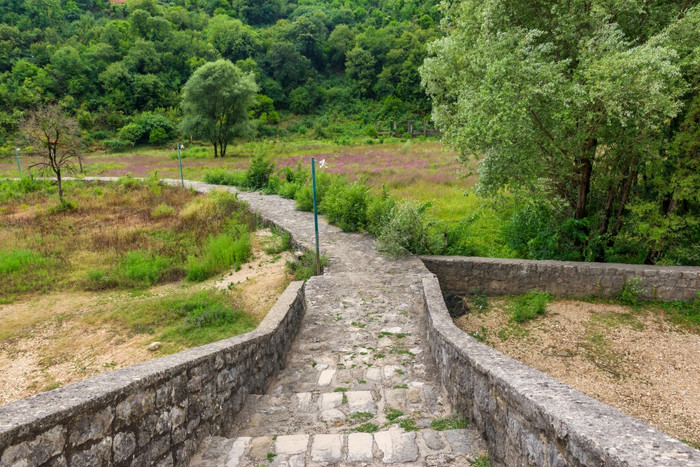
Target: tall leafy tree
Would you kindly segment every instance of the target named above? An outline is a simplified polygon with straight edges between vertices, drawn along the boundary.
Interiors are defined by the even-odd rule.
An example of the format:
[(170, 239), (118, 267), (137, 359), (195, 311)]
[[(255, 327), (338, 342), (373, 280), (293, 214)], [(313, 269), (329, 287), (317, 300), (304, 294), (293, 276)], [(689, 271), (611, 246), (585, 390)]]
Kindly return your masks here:
[[(421, 69), (422, 80), (433, 103), (433, 119), (464, 159), (480, 158), (480, 189), (486, 193), (525, 188), (538, 194), (562, 199), (563, 209), (577, 227), (575, 242), (582, 251), (590, 238), (593, 223), (603, 235), (617, 235), (620, 229), (617, 223), (628, 204), (641, 169), (661, 157), (664, 130), (681, 111), (688, 86), (680, 67), (678, 54), (661, 39), (680, 15), (670, 16), (649, 5), (625, 0), (601, 1), (568, 1), (563, 4), (495, 0), (455, 2), (444, 7), (446, 36), (430, 44), (430, 54)], [(649, 21), (639, 23), (640, 15)]]
[(253, 103), (258, 87), (252, 74), (243, 72), (228, 60), (222, 59), (210, 62), (197, 69), (184, 86), (181, 105), (183, 113), (180, 129), (184, 133), (209, 140), (214, 146), (215, 157), (225, 157), (227, 147), (234, 137), (247, 135), (251, 129), (247, 111)]

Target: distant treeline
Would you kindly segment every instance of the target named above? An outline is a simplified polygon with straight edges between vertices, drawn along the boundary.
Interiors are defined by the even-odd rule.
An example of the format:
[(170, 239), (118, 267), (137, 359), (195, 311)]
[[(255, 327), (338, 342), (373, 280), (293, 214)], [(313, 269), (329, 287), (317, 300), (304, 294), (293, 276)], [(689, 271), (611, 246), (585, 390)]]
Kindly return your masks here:
[(430, 104), (421, 86), (418, 70), (425, 56), (427, 43), (437, 37), (440, 14), (436, 0), (304, 0), (294, 3), (283, 0), (128, 0), (122, 4), (99, 0), (0, 0), (0, 144), (8, 144), (26, 110), (54, 101), (77, 118), (85, 135), (95, 140), (112, 139), (118, 131), (138, 117), (153, 120), (155, 115), (166, 118), (177, 128), (181, 87), (201, 64), (221, 58), (229, 59), (243, 70), (254, 74), (261, 90), (257, 108), (252, 111), (260, 134), (277, 134), (280, 115), (300, 115), (287, 130), (302, 133), (314, 129), (322, 136), (353, 133), (373, 135), (375, 120), (422, 120), (430, 111)]

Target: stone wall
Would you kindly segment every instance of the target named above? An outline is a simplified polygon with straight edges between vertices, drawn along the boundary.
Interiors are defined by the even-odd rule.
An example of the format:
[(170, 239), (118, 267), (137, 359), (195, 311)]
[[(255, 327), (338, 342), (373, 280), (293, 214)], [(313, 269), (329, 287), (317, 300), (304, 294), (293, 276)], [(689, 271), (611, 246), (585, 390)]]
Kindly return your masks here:
[(0, 407), (0, 466), (95, 466), (186, 465), (201, 439), (210, 435), (227, 434), (234, 414), (239, 411), (249, 393), (262, 393), (270, 376), (282, 368), (293, 338), (299, 330), (305, 307), (303, 282), (293, 282), (280, 297), (261, 324), (252, 332), (104, 374)]
[(609, 297), (618, 295), (624, 283), (636, 277), (641, 279), (640, 287), (643, 291), (639, 298), (666, 300), (693, 300), (700, 290), (700, 267), (630, 265), (606, 263), (590, 263), (555, 261), (541, 261), (467, 257), (424, 256), (420, 257), (428, 269), (437, 276), (445, 294), (466, 295), (476, 290), (491, 295), (523, 294), (533, 290), (546, 291), (557, 297)]
[(556, 467), (571, 466), (700, 466), (700, 452), (634, 418), (627, 415), (612, 407), (599, 402), (539, 371), (522, 364), (479, 342), (456, 327), (448, 314), (437, 278), (423, 278), (425, 315), (427, 320), (427, 334), (430, 351), (436, 362), (440, 378), (447, 391), (456, 411), (471, 420), (485, 436), (494, 466), (524, 466), (531, 465)]

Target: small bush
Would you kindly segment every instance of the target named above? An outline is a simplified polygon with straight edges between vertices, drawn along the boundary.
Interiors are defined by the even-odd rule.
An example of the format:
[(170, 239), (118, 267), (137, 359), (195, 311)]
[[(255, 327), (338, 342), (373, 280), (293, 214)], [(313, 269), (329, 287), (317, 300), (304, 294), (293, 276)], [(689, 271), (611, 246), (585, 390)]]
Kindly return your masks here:
[(175, 208), (166, 204), (162, 203), (157, 206), (151, 210), (150, 215), (152, 219), (158, 219), (170, 217), (174, 216), (176, 212)]
[(267, 240), (263, 247), (263, 251), (267, 254), (277, 254), (290, 249), (291, 247), (291, 235), (287, 232), (283, 232), (279, 233), (275, 233), (269, 240)]
[(551, 300), (551, 295), (546, 292), (539, 292), (534, 290), (515, 299), (511, 306), (511, 319), (519, 324), (535, 318), (545, 313), (548, 302)]
[(118, 152), (123, 151), (130, 149), (134, 147), (134, 142), (117, 139), (108, 139), (103, 141), (103, 146), (106, 150), (114, 152)]
[(345, 180), (339, 177), (331, 185), (328, 190), (320, 207), (320, 209), (331, 223), (336, 224), (341, 227), (344, 231), (357, 231), (363, 229), (367, 222), (367, 208), (369, 200), (369, 187), (365, 185), (363, 181), (357, 181), (349, 185)]
[(263, 154), (261, 152), (253, 158), (247, 172), (246, 170), (245, 186), (252, 190), (260, 190), (266, 188), (270, 177), (275, 167), (275, 162), (267, 160)]
[(391, 212), (390, 220), (381, 231), (380, 235), (377, 242), (377, 249), (391, 257), (398, 257), (403, 256), (411, 252), (418, 254), (425, 252), (427, 241), (427, 236), (424, 224), (424, 213), (429, 205), (420, 205), (409, 202), (394, 207)]
[[(313, 198), (312, 183), (310, 182), (298, 189), (294, 197), (296, 204), (296, 209), (302, 211), (313, 212)], [(317, 173), (316, 181), (317, 195), (317, 204), (320, 206), (324, 199), (327, 192), (333, 181), (334, 177), (330, 174), (326, 172)]]
[(95, 269), (87, 271), (87, 282), (85, 286), (86, 290), (95, 291), (110, 289), (118, 286), (117, 282), (104, 270), (100, 269)]
[(619, 300), (625, 304), (634, 306), (640, 304), (640, 295), (645, 292), (641, 286), (643, 279), (636, 276), (625, 281), (622, 286), (619, 295)]
[(385, 186), (383, 186), (382, 195), (379, 197), (371, 197), (367, 206), (366, 223), (366, 230), (373, 235), (378, 236), (382, 233), (382, 231), (389, 223), (396, 205), (396, 203), (393, 198), (389, 195)]
[(149, 138), (149, 143), (154, 144), (161, 144), (167, 142), (170, 138), (167, 132), (162, 128), (155, 128), (150, 131)]
[(217, 170), (215, 171), (209, 172), (204, 175), (204, 181), (210, 184), (234, 186), (245, 186), (246, 182), (246, 171), (232, 171), (228, 172), (223, 170)]
[[(305, 251), (302, 257), (295, 261), (288, 261), (286, 264), (287, 271), (294, 276), (294, 280), (301, 280), (306, 281), (311, 277), (316, 275), (317, 270), (315, 253), (310, 251)], [(326, 256), (322, 254), (320, 259), (321, 265), (321, 271), (328, 262)]]

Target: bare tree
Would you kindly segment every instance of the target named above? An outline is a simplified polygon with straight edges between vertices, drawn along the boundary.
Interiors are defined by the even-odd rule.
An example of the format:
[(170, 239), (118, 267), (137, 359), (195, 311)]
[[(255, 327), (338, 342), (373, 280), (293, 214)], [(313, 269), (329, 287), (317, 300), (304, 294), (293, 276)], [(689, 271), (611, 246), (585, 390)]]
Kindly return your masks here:
[(32, 154), (42, 158), (37, 162), (33, 164), (29, 168), (36, 167), (43, 171), (52, 171), (56, 177), (58, 187), (59, 199), (63, 204), (62, 172), (72, 173), (76, 171), (76, 162), (81, 169), (83, 160), (80, 148), (79, 128), (76, 120), (65, 115), (58, 105), (49, 105), (31, 112), (21, 124), (20, 129), (28, 144), (32, 148)]

